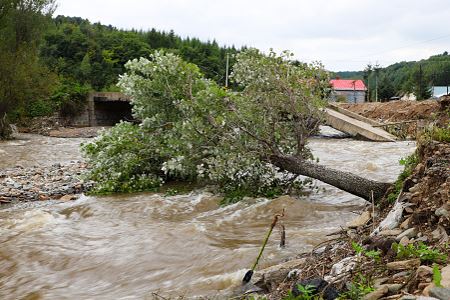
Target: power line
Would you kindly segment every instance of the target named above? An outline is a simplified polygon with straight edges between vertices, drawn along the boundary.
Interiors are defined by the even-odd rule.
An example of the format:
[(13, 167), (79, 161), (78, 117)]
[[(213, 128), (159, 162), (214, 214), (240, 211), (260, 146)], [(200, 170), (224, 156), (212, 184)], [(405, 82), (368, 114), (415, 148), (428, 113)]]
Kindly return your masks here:
[(378, 52), (363, 56), (362, 56), (358, 58), (362, 58), (376, 55), (391, 52), (400, 49), (402, 49), (407, 48), (412, 46), (430, 42), (433, 41), (441, 39), (449, 38), (450, 37), (450, 33), (446, 35), (442, 36), (426, 40), (421, 41), (395, 48)]

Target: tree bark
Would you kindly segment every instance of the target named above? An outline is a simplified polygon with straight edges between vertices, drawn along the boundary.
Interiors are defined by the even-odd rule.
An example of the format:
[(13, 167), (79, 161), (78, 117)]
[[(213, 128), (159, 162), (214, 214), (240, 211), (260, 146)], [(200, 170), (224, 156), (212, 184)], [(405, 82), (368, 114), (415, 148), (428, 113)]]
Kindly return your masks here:
[(8, 139), (11, 137), (12, 131), (11, 127), (8, 121), (5, 113), (0, 113), (0, 140), (4, 139)]
[(336, 170), (310, 161), (304, 160), (291, 156), (273, 155), (270, 159), (273, 164), (283, 170), (288, 171), (294, 174), (302, 175), (316, 179), (336, 187), (340, 189), (362, 198), (368, 201), (372, 201), (372, 192), (375, 201), (384, 196), (388, 188), (392, 186), (392, 183), (385, 183), (367, 179), (349, 172)]

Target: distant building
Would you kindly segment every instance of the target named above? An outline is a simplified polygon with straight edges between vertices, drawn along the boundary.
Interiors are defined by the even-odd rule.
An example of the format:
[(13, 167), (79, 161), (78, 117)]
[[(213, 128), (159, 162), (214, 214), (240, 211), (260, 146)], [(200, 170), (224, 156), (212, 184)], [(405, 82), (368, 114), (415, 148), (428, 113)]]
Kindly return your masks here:
[(445, 95), (449, 94), (450, 90), (450, 87), (448, 86), (433, 86), (432, 89), (432, 98), (438, 98)]
[(367, 88), (362, 80), (335, 79), (334, 79), (330, 81), (332, 88), (331, 101), (345, 101), (349, 103), (360, 103), (365, 102)]

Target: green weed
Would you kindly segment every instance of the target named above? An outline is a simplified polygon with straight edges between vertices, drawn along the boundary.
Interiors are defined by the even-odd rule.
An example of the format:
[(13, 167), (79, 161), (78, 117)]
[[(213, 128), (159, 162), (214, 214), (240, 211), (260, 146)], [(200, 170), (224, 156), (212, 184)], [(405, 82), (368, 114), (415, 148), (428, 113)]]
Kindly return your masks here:
[(437, 249), (430, 248), (425, 244), (423, 242), (419, 242), (417, 245), (413, 244), (409, 244), (405, 246), (395, 243), (392, 245), (392, 249), (396, 252), (398, 260), (399, 259), (420, 258), (421, 262), (439, 262), (447, 260), (447, 255), (441, 252)]

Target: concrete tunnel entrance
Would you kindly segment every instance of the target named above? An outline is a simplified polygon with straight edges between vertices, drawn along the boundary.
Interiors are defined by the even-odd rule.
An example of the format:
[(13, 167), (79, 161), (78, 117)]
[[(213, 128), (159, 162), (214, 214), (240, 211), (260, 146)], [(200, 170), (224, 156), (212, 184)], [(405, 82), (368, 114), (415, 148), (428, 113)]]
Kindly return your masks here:
[(133, 121), (132, 112), (132, 107), (130, 102), (124, 101), (98, 100), (94, 97), (94, 110), (95, 126), (113, 126), (121, 121)]

